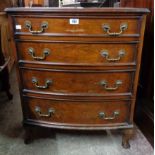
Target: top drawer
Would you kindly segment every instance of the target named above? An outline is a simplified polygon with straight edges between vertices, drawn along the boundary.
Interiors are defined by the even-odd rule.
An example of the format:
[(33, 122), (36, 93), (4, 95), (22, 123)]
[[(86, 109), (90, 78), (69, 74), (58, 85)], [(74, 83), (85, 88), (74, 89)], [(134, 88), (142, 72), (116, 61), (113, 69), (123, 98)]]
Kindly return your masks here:
[(34, 35), (38, 34), (52, 36), (94, 36), (113, 37), (117, 37), (121, 36), (128, 37), (138, 37), (140, 32), (141, 20), (140, 21), (138, 17), (132, 18), (131, 16), (129, 19), (126, 17), (101, 17), (97, 18), (93, 17), (45, 17), (32, 17), (28, 16), (30, 17), (16, 17), (14, 18), (15, 28), (15, 34), (30, 35)]

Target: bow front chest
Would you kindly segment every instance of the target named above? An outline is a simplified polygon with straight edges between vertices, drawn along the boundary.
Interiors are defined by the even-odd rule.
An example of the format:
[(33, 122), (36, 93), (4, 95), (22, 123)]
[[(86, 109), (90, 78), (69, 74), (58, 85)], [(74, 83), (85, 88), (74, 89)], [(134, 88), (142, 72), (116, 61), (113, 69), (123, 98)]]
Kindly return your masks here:
[(25, 128), (33, 125), (61, 129), (84, 130), (95, 130), (118, 129), (122, 129), (123, 137), (122, 143), (125, 148), (129, 147), (129, 140), (133, 132), (133, 118), (138, 80), (140, 67), (144, 33), (147, 9), (119, 8), (91, 8), (87, 9), (81, 8), (9, 8), (5, 10), (8, 14), (14, 40), (14, 53), (15, 55), (23, 115), (23, 121)]

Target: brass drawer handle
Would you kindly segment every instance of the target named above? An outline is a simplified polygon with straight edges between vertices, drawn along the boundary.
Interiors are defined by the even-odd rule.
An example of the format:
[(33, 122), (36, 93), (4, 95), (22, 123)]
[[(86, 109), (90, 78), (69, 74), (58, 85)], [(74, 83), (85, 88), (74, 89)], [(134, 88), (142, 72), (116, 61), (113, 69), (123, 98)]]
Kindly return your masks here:
[(121, 80), (117, 80), (115, 83), (115, 86), (113, 87), (108, 87), (108, 82), (104, 80), (100, 82), (101, 86), (104, 86), (104, 89), (108, 91), (113, 91), (117, 90), (122, 83), (122, 81)]
[(48, 22), (47, 21), (43, 21), (41, 24), (41, 26), (40, 30), (32, 30), (32, 25), (30, 21), (25, 21), (25, 28), (27, 28), (28, 29), (30, 33), (35, 34), (39, 34), (44, 32), (44, 30), (48, 28)]
[(128, 26), (127, 23), (122, 23), (120, 26), (120, 32), (110, 32), (111, 28), (109, 25), (110, 24), (106, 24), (102, 25), (103, 30), (110, 36), (118, 36), (122, 34), (126, 29), (127, 31)]
[(118, 57), (116, 58), (110, 58), (109, 53), (107, 50), (102, 50), (101, 53), (102, 56), (105, 57), (106, 60), (110, 62), (116, 61), (120, 61), (123, 56), (125, 55), (125, 51), (124, 50), (120, 50), (118, 54)]
[(36, 106), (35, 108), (35, 112), (40, 116), (38, 117), (51, 117), (53, 113), (54, 115), (55, 111), (55, 110), (51, 108), (48, 109), (48, 113), (47, 114), (43, 114), (41, 111), (40, 107)]
[(43, 51), (43, 56), (38, 57), (40, 56), (35, 56), (35, 51), (31, 46), (29, 49), (28, 47), (28, 52), (32, 57), (34, 60), (42, 60), (46, 59), (46, 55), (47, 57), (50, 53), (50, 50), (47, 48), (46, 47)]
[(45, 81), (45, 85), (43, 86), (39, 86), (38, 81), (36, 78), (32, 78), (32, 82), (35, 86), (36, 88), (43, 89), (47, 89), (48, 88), (51, 83), (52, 85), (52, 81), (51, 80), (47, 80)]
[(106, 120), (113, 120), (117, 118), (115, 117), (118, 117), (120, 113), (119, 111), (114, 111), (116, 112), (113, 112), (112, 116), (108, 117), (106, 115), (104, 112), (99, 112), (99, 118)]

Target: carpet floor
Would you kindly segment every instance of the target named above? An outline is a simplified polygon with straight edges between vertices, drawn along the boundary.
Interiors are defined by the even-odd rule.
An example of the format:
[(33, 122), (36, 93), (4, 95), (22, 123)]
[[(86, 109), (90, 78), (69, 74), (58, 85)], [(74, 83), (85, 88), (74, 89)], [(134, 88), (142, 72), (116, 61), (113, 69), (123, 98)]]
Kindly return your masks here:
[(22, 121), (22, 115), (20, 103), (18, 87), (16, 77), (15, 70), (13, 70), (11, 74), (10, 80), (11, 86), (11, 92), (13, 93), (14, 97), (12, 101), (8, 101), (5, 93), (0, 93), (0, 155), (153, 155), (153, 149), (152, 147), (138, 128), (137, 127), (135, 135), (130, 142), (132, 148), (128, 149), (123, 149), (121, 145), (121, 139), (122, 137), (119, 131), (108, 131), (101, 133), (85, 133), (73, 132), (75, 133), (55, 131), (50, 130), (48, 135), (45, 129), (36, 132), (37, 137), (30, 145), (25, 145), (23, 140), (24, 134), (24, 130), (21, 123)]

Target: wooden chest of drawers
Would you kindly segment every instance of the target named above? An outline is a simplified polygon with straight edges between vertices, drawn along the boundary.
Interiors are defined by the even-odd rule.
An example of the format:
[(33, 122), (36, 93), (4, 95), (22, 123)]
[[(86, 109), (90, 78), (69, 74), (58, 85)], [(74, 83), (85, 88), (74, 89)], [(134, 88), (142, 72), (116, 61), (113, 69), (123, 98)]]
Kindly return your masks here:
[(138, 80), (143, 42), (143, 37), (144, 33), (147, 9), (131, 9), (118, 8), (112, 9), (104, 8), (93, 8), (89, 9), (73, 8), (11, 8), (6, 10), (9, 15), (9, 19), (15, 43), (14, 50), (16, 61), (23, 114), (24, 125), (32, 125), (64, 129), (89, 130), (122, 129), (123, 135), (123, 139), (122, 143), (125, 148), (129, 147), (129, 140), (133, 132), (133, 117)]

